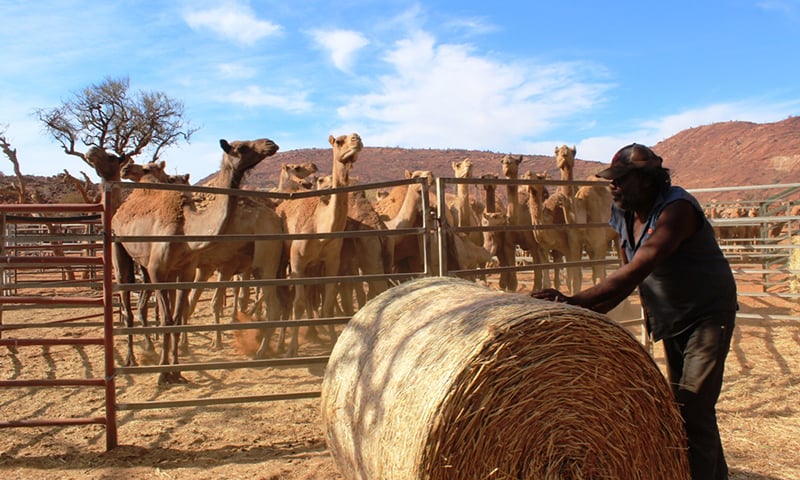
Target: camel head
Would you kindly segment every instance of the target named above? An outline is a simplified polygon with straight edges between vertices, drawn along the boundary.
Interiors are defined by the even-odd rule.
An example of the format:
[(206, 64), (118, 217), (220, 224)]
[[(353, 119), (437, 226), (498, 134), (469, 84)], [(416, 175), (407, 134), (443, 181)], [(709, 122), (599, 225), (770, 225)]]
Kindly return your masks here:
[(167, 175), (167, 183), (176, 184), (189, 185), (190, 173), (179, 175)]
[(165, 161), (157, 162), (150, 162), (146, 164), (137, 164), (132, 161), (125, 164), (120, 170), (121, 178), (137, 182), (164, 183), (169, 183), (169, 176), (166, 172), (166, 165)]
[(456, 178), (471, 178), (472, 174), (472, 164), (471, 159), (467, 158), (459, 162), (452, 162), (452, 167)]
[(109, 154), (101, 148), (93, 146), (84, 154), (85, 161), (93, 167), (98, 175), (105, 181), (117, 181), (121, 180), (120, 171), (127, 163), (133, 160), (126, 155), (120, 156)]
[(278, 152), (279, 146), (269, 139), (261, 139), (249, 141), (235, 141), (229, 142), (224, 139), (220, 139), (220, 145), (224, 153), (223, 160), (223, 167), (227, 166), (234, 171), (242, 173), (248, 170), (256, 165), (264, 159)]
[(576, 152), (576, 148), (574, 145), (571, 149), (565, 145), (559, 147), (555, 147), (554, 153), (555, 153), (557, 165), (559, 169), (569, 168), (570, 169), (574, 167), (575, 158)]
[[(532, 199), (539, 201), (543, 201), (549, 198), (549, 193), (545, 187), (546, 186), (542, 183), (531, 184), (530, 190), (530, 194)], [(551, 179), (546, 171), (541, 173), (534, 173), (532, 179), (544, 181)]]
[(523, 161), (522, 155), (516, 156), (508, 154), (502, 158), (501, 162), (502, 168), (502, 172), (506, 177), (515, 178), (518, 173), (519, 164)]
[(508, 217), (502, 212), (483, 212), (481, 222), (482, 226), (499, 226), (508, 224)]
[(312, 162), (307, 162), (300, 164), (281, 164), (281, 168), (288, 174), (300, 179), (304, 179), (309, 176), (317, 172), (319, 168)]
[(342, 135), (335, 137), (332, 135), (329, 136), (329, 142), (333, 149), (334, 157), (334, 163), (338, 162), (344, 164), (351, 164), (355, 162), (359, 153), (360, 153), (363, 148), (363, 144), (360, 136), (356, 133), (352, 133), (348, 135)]

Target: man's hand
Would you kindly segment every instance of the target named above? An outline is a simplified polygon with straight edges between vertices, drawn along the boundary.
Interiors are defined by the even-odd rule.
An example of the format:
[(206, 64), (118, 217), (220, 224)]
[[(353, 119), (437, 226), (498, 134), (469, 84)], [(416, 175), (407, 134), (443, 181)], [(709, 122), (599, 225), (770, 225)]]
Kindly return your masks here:
[(569, 303), (570, 298), (559, 291), (555, 289), (549, 288), (536, 291), (533, 291), (530, 295), (531, 297), (544, 300), (553, 301), (559, 303)]

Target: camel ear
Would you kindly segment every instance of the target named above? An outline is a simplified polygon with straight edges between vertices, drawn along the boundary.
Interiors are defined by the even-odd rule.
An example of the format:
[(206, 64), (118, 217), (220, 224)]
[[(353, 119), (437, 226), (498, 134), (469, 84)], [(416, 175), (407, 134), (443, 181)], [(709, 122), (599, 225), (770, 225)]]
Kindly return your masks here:
[(557, 156), (559, 149), (559, 148), (557, 145), (554, 149), (554, 152)]
[(573, 145), (572, 149), (573, 157), (577, 152), (577, 150), (575, 145)]
[(405, 178), (408, 179), (412, 178), (412, 176), (411, 172), (407, 169), (405, 171)]
[(329, 139), (328, 140), (330, 145), (333, 146), (335, 144), (336, 140), (336, 139), (333, 135), (329, 135)]
[(224, 139), (220, 139), (220, 145), (222, 149), (225, 153), (230, 153), (230, 152), (232, 148), (230, 144)]
[(166, 169), (166, 162), (162, 160), (159, 164), (161, 169), (164, 170)]

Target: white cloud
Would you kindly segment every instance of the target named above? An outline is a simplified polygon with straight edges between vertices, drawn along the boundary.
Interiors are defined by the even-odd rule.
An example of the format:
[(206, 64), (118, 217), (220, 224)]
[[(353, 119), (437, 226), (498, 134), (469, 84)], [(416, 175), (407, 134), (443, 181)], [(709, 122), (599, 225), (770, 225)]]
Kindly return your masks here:
[(250, 86), (243, 90), (236, 91), (226, 96), (226, 100), (249, 107), (267, 107), (274, 108), (290, 112), (299, 113), (309, 110), (313, 104), (306, 99), (307, 95), (305, 92), (297, 92), (287, 93), (283, 92), (275, 93), (270, 93), (264, 92), (259, 86)]
[(210, 30), (220, 36), (240, 44), (251, 46), (263, 38), (279, 34), (281, 30), (280, 25), (267, 21), (257, 19), (255, 13), (247, 6), (232, 2), (226, 2), (216, 7), (184, 12), (184, 19), (191, 28), (197, 30)]
[(233, 63), (223, 63), (218, 65), (217, 64), (217, 69), (223, 78), (234, 79), (247, 79), (255, 77), (257, 73), (256, 69), (241, 64)]
[(379, 87), (375, 93), (355, 97), (337, 111), (345, 122), (359, 123), (359, 119), (376, 126), (369, 129), (360, 127), (372, 145), (395, 145), (408, 147), (439, 148), (455, 147), (518, 151), (526, 140), (545, 132), (556, 122), (603, 102), (603, 95), (610, 85), (584, 78), (595, 74), (587, 65), (564, 63), (542, 65), (506, 62), (477, 54), (468, 46), (455, 44), (438, 44), (428, 33), (418, 33), (399, 42), (384, 58), (394, 71), (379, 78)]
[(335, 67), (340, 70), (349, 73), (356, 53), (362, 48), (370, 43), (361, 33), (349, 30), (312, 30), (310, 34), (317, 45), (328, 52)]

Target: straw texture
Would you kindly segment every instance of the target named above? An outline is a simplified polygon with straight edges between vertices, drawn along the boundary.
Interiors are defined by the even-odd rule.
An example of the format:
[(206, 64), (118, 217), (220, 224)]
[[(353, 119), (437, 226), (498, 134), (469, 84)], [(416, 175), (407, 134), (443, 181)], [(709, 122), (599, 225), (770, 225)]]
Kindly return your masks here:
[(603, 316), (582, 309), (495, 291), (464, 280), (438, 277), (415, 280), (390, 289), (372, 300), (354, 316), (338, 340), (327, 367), (322, 390), (322, 414), (328, 445), (343, 476), (348, 480), (593, 479), (689, 479), (682, 424), (667, 384), (651, 357), (629, 333)]

